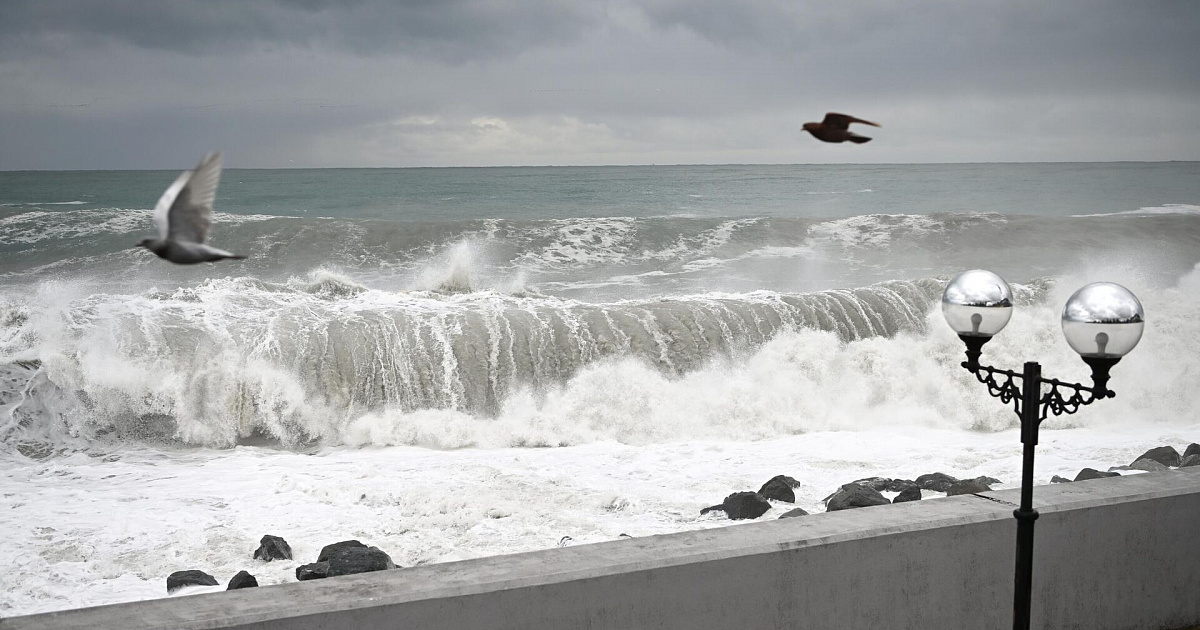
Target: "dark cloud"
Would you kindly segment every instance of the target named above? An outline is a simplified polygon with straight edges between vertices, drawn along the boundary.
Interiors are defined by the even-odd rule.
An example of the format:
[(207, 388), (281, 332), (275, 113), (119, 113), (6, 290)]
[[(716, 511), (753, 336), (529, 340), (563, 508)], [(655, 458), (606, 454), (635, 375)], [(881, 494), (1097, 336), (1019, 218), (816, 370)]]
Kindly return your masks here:
[[(1068, 0), (1050, 3), (932, 1), (913, 3), (683, 0), (514, 1), (248, 0), (241, 2), (0, 0), (0, 168), (150, 167), (211, 148), (224, 148), (231, 166), (421, 165), (551, 163), (1078, 160), (1200, 159), (1200, 2)], [(801, 123), (839, 109), (885, 123), (871, 144), (851, 148), (817, 146), (798, 132)]]
[(598, 18), (588, 3), (566, 3), (553, 0), (514, 1), (510, 0), (343, 0), (222, 0), (199, 2), (192, 0), (5, 0), (0, 11), (0, 34), (7, 42), (1, 49), (8, 57), (99, 46), (109, 42), (187, 54), (224, 54), (284, 47), (341, 49), (364, 55), (399, 54), (458, 62), (517, 52), (546, 43), (568, 41)]

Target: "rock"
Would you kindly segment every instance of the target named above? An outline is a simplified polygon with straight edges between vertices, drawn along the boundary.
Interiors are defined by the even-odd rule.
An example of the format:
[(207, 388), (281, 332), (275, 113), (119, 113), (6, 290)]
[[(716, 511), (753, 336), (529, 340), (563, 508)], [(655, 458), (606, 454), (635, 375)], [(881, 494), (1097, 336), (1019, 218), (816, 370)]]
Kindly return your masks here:
[(884, 490), (892, 492), (902, 492), (912, 489), (920, 490), (920, 486), (913, 480), (901, 479), (892, 479)]
[(1149, 459), (1159, 463), (1166, 467), (1178, 467), (1182, 458), (1173, 446), (1161, 446), (1147, 451), (1137, 458), (1129, 466), (1133, 466), (1139, 461), (1143, 459)]
[(731, 494), (725, 498), (722, 504), (701, 509), (701, 515), (716, 510), (724, 511), (730, 519), (737, 520), (758, 518), (771, 508), (770, 504), (764, 496), (758, 493), (746, 491)]
[(993, 478), (989, 476), (979, 476), (973, 480), (990, 486), (1001, 483), (1000, 479)]
[(893, 480), (888, 478), (878, 477), (871, 477), (869, 478), (861, 479), (851, 482), (851, 484), (845, 484), (841, 487), (848, 485), (856, 485), (868, 488), (880, 492), (884, 491), (888, 489)]
[(830, 498), (827, 504), (827, 511), (831, 512), (847, 509), (891, 504), (890, 502), (877, 491), (870, 488), (853, 484), (846, 484)]
[(292, 551), (288, 543), (281, 537), (270, 535), (264, 535), (260, 541), (260, 547), (256, 549), (253, 555), (254, 559), (269, 561), (278, 559), (285, 560), (290, 560), (293, 558)]
[(1181, 462), (1180, 467), (1200, 466), (1200, 452), (1195, 454), (1189, 455), (1183, 458)]
[(331, 577), (377, 571), (395, 569), (396, 565), (386, 553), (375, 547), (345, 547), (333, 553), (328, 561), (327, 577)]
[(921, 488), (914, 486), (901, 491), (900, 494), (893, 498), (892, 503), (908, 502), (913, 501), (918, 501), (922, 499)]
[(795, 508), (782, 514), (779, 518), (789, 518), (803, 516), (810, 514), (802, 508)]
[(244, 588), (257, 587), (259, 586), (255, 577), (243, 569), (237, 573), (230, 581), (227, 587), (227, 590), (232, 590)]
[(791, 503), (795, 503), (795, 496), (793, 488), (799, 486), (799, 482), (789, 477), (780, 475), (771, 479), (762, 486), (758, 492), (766, 499)]
[(1068, 483), (1073, 480), (1056, 475), (1054, 475), (1051, 480), (1051, 483)]
[(328, 576), (329, 564), (327, 561), (313, 563), (299, 566), (296, 570), (296, 574), (297, 580), (302, 581), (325, 578)]
[(1200, 455), (1200, 444), (1196, 443), (1191, 443), (1185, 450), (1181, 456), (1181, 459), (1185, 459), (1192, 455)]
[(922, 490), (930, 490), (940, 492), (947, 492), (951, 485), (960, 480), (956, 478), (942, 473), (930, 473), (918, 477), (915, 482)]
[(167, 577), (167, 592), (170, 594), (183, 587), (200, 585), (207, 586), (214, 586), (218, 584), (214, 577), (199, 570), (187, 570), (174, 572)]
[(357, 540), (347, 540), (324, 546), (318, 556), (317, 562), (324, 562), (330, 559), (333, 553), (345, 548), (368, 548), (366, 545)]
[(1120, 476), (1120, 474), (1116, 472), (1104, 472), (1089, 468), (1084, 468), (1075, 477), (1074, 481), (1082, 481), (1094, 479)]
[(947, 496), (955, 496), (990, 491), (991, 489), (988, 483), (982, 481), (983, 477), (974, 479), (962, 480), (956, 482), (947, 489)]
[(1144, 470), (1148, 473), (1156, 473), (1160, 470), (1171, 470), (1158, 460), (1153, 460), (1149, 457), (1143, 457), (1135, 461), (1127, 467), (1131, 470)]

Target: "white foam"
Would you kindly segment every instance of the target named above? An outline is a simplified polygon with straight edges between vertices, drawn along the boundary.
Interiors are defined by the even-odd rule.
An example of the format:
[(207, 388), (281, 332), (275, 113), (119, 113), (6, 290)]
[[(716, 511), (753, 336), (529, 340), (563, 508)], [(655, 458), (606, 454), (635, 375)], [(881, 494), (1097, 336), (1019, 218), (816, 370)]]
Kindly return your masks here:
[[(0, 219), (0, 244), (31, 244), (49, 240), (90, 237), (102, 234), (122, 234), (154, 231), (151, 209), (127, 209), (105, 208), (98, 209), (55, 211), (34, 211), (21, 213)], [(216, 212), (213, 217), (214, 222), (220, 226), (235, 226), (243, 223), (281, 218), (273, 215), (243, 215)]]
[[(249, 570), (262, 586), (293, 581), (296, 566), (314, 561), (322, 545), (352, 538), (382, 548), (402, 567), (556, 547), (567, 535), (576, 544), (735, 525), (715, 512), (701, 517), (699, 511), (735, 491), (754, 490), (774, 475), (785, 474), (800, 480), (796, 504), (776, 503), (760, 520), (771, 520), (792, 507), (822, 512), (821, 499), (846, 482), (869, 476), (912, 478), (935, 470), (963, 478), (989, 474), (1010, 488), (1020, 479), (1021, 447), (1016, 430), (986, 433), (907, 426), (811, 433), (756, 442), (724, 442), (698, 439), (636, 447), (611, 442), (555, 449), (462, 449), (445, 451), (408, 447), (326, 449), (310, 454), (255, 448), (164, 452), (127, 448), (108, 456), (79, 454), (38, 462), (0, 456), (0, 477), (11, 500), (0, 514), (6, 544), (0, 547), (0, 613), (6, 616), (166, 596), (165, 577), (177, 570), (198, 569), (214, 575), (222, 588), (238, 570)], [(1194, 420), (1188, 425), (1159, 426), (1130, 422), (1098, 428), (1042, 430), (1035, 479), (1044, 484), (1053, 474), (1071, 478), (1082, 467), (1104, 468), (1127, 463), (1146, 449), (1168, 442), (1180, 448), (1200, 432)], [(249, 558), (264, 533), (283, 536), (293, 549), (294, 559), (265, 563)]]
[[(8, 615), (165, 596), (165, 577), (175, 570), (202, 569), (223, 583), (246, 568), (264, 585), (294, 580), (294, 567), (313, 560), (321, 546), (351, 537), (381, 547), (403, 566), (554, 547), (566, 535), (575, 544), (732, 524), (715, 513), (699, 517), (699, 509), (783, 473), (800, 480), (797, 505), (813, 512), (839, 484), (867, 476), (905, 477), (938, 471), (961, 477), (994, 476), (1010, 487), (1018, 481), (1022, 455), (1013, 413), (958, 366), (963, 348), (935, 311), (929, 313), (929, 332), (845, 343), (829, 333), (807, 330), (782, 334), (759, 348), (675, 377), (628, 357), (598, 361), (558, 387), (513, 393), (493, 418), (442, 409), (376, 412), (334, 423), (330, 428), (348, 445), (304, 453), (260, 448), (152, 449), (127, 443), (108, 455), (101, 447), (37, 462), (0, 450), (0, 481), (10, 502), (0, 514), (6, 544), (0, 550), (0, 614)], [(1200, 324), (1192, 315), (1200, 304), (1187, 276), (1176, 289), (1138, 290), (1149, 316), (1141, 346), (1114, 368), (1111, 384), (1119, 396), (1043, 423), (1035, 479), (1125, 464), (1152, 446), (1200, 441), (1199, 394), (1193, 384), (1200, 347)], [(1019, 307), (1006, 330), (985, 347), (984, 361), (1004, 368), (1039, 359), (1047, 376), (1086, 382), (1087, 369), (1062, 340), (1057, 309), (1075, 281), (1054, 288), (1046, 305)], [(346, 313), (382, 302), (438, 311), (485, 299), (522, 300), (498, 295), (399, 294), (368, 290), (337, 300)], [(168, 365), (137, 370), (97, 354), (76, 369), (96, 378), (147, 383), (146, 394), (177, 386)], [(306, 410), (314, 404), (285, 372), (265, 361), (239, 366), (274, 392), (269, 404)], [(203, 290), (180, 290), (158, 301), (174, 311), (191, 308), (218, 321), (235, 314)], [(227, 279), (229, 299), (253, 299), (256, 290), (312, 308), (311, 291), (288, 293), (256, 281)], [(266, 533), (285, 536), (297, 555), (293, 561), (258, 563), (248, 557)], [(78, 303), (67, 286), (44, 290), (38, 302)], [(22, 334), (56, 335), (52, 321), (34, 319)], [(776, 517), (792, 505), (778, 503), (763, 519)], [(739, 295), (738, 299), (776, 299), (765, 293)], [(93, 301), (81, 312), (114, 307)], [(729, 295), (710, 294), (712, 309)], [(29, 318), (27, 307), (4, 320)], [(314, 277), (332, 283), (337, 274)], [(153, 308), (149, 298), (135, 308)]]
[(1184, 204), (1165, 204), (1161, 206), (1154, 206), (1142, 207), (1135, 210), (1122, 211), (1110, 213), (1086, 214), (1072, 215), (1073, 218), (1084, 218), (1114, 216), (1139, 216), (1162, 215), (1195, 215), (1200, 214), (1200, 205)]

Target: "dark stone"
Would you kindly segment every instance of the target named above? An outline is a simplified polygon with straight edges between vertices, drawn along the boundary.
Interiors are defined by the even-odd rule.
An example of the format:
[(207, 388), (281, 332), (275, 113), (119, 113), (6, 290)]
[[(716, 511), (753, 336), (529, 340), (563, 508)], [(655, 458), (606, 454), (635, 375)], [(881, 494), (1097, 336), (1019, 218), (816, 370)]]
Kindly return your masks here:
[(1181, 462), (1180, 467), (1200, 466), (1200, 453), (1196, 453), (1187, 456), (1183, 458)]
[(878, 477), (872, 477), (868, 478), (857, 480), (845, 485), (856, 485), (868, 488), (880, 492), (888, 490), (893, 480), (888, 478)]
[(1116, 472), (1104, 472), (1089, 468), (1083, 468), (1077, 475), (1073, 481), (1082, 481), (1094, 479), (1120, 476), (1120, 474)]
[(1144, 459), (1150, 459), (1159, 463), (1167, 467), (1178, 467), (1181, 461), (1181, 457), (1174, 447), (1170, 446), (1161, 446), (1147, 451), (1137, 458), (1129, 465), (1133, 466), (1138, 461)]
[(767, 482), (760, 488), (759, 493), (766, 499), (791, 503), (795, 503), (795, 495), (793, 489), (800, 484), (793, 479), (782, 475), (773, 478)]
[(914, 486), (901, 491), (900, 494), (893, 498), (892, 503), (909, 502), (922, 500), (921, 488)]
[(827, 504), (827, 511), (837, 511), (847, 509), (891, 504), (890, 502), (877, 491), (870, 488), (853, 484), (846, 484), (830, 498)]
[(947, 496), (955, 496), (990, 491), (991, 489), (988, 483), (981, 481), (982, 478), (963, 480), (953, 483), (947, 490)]
[(803, 516), (810, 514), (802, 508), (795, 508), (782, 514), (779, 518), (789, 518)]
[(368, 546), (356, 540), (347, 540), (324, 546), (318, 556), (317, 562), (323, 562), (329, 560), (333, 553), (345, 548), (366, 548)]
[(260, 541), (260, 547), (256, 549), (253, 555), (254, 559), (269, 561), (278, 559), (285, 560), (291, 560), (293, 557), (292, 551), (288, 543), (281, 537), (270, 535), (264, 535)]
[(331, 577), (377, 571), (395, 569), (396, 565), (386, 553), (375, 547), (345, 547), (333, 553), (328, 561), (327, 577)]
[(1056, 475), (1054, 475), (1051, 480), (1051, 483), (1068, 483), (1073, 480)]
[(725, 498), (722, 504), (701, 509), (701, 515), (716, 510), (724, 511), (730, 519), (737, 520), (758, 518), (771, 508), (770, 503), (760, 493), (745, 491), (731, 494)]
[(1196, 443), (1191, 443), (1185, 450), (1181, 456), (1181, 459), (1185, 459), (1192, 455), (1200, 455), (1200, 444)]
[(956, 478), (942, 473), (930, 473), (918, 477), (915, 481), (918, 486), (922, 489), (940, 492), (947, 492), (952, 484), (960, 480)]
[(1001, 483), (1000, 479), (993, 478), (989, 476), (981, 476), (974, 478), (974, 482), (975, 481), (989, 485), (989, 486)]
[(914, 489), (920, 490), (920, 486), (913, 480), (901, 479), (892, 479), (885, 489), (886, 491), (902, 493), (907, 490)]
[(1142, 458), (1135, 461), (1131, 464), (1127, 466), (1118, 466), (1110, 467), (1108, 471), (1122, 471), (1137, 470), (1149, 472), (1158, 472), (1170, 469), (1168, 467), (1155, 460), (1147, 458)]
[(244, 570), (238, 572), (230, 581), (227, 587), (227, 590), (232, 590), (244, 588), (257, 587), (259, 586), (255, 577)]
[(323, 561), (299, 566), (296, 570), (296, 576), (299, 581), (327, 578), (329, 570), (329, 562)]
[(176, 571), (167, 577), (167, 592), (171, 593), (183, 587), (200, 585), (205, 586), (214, 586), (218, 584), (214, 577), (202, 571), (196, 570)]

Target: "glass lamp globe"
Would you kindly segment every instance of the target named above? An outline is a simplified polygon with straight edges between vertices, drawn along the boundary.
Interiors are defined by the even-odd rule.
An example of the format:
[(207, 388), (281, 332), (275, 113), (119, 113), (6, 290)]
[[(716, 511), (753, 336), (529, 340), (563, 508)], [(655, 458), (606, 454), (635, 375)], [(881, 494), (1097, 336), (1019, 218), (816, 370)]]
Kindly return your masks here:
[(1062, 314), (1062, 328), (1069, 345), (1084, 358), (1120, 359), (1138, 344), (1144, 330), (1144, 311), (1140, 302), (1132, 292), (1120, 285), (1109, 282), (1097, 282), (1085, 286), (1076, 291), (1067, 301)]
[(947, 323), (961, 336), (989, 338), (1002, 330), (1010, 320), (1012, 313), (1012, 292), (1010, 286), (998, 275), (986, 270), (972, 270), (959, 273), (947, 285), (942, 296), (942, 310)]

